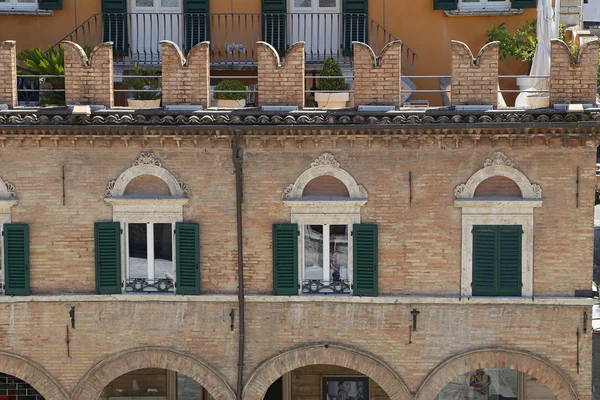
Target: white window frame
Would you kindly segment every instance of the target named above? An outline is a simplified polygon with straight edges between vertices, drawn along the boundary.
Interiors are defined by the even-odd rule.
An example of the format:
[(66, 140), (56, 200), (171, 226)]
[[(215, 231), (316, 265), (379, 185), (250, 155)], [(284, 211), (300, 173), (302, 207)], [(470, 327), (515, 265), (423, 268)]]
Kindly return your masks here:
[(459, 10), (472, 11), (477, 11), (486, 10), (484, 11), (493, 10), (509, 10), (511, 7), (511, 1), (509, 0), (496, 1), (484, 0), (479, 0), (476, 2), (466, 2), (463, 0), (459, 0), (458, 7)]
[(21, 3), (17, 0), (8, 0), (8, 2), (0, 2), (0, 10), (4, 10), (27, 11), (34, 11), (38, 10), (38, 2), (30, 3)]
[[(501, 152), (496, 152), (484, 162), (484, 167), (471, 176), (466, 183), (458, 185), (454, 191), (455, 198), (454, 206), (462, 209), (462, 230), (461, 297), (472, 297), (472, 288), (473, 268), (472, 264), (473, 242), (473, 235), (472, 231), (474, 225), (521, 225), (523, 230), (521, 259), (522, 277), (522, 284), (521, 297), (533, 297), (533, 274), (534, 262), (533, 258), (534, 242), (534, 208), (542, 207), (542, 191), (539, 185), (531, 183), (523, 173), (515, 168), (513, 161)], [(519, 186), (523, 198), (486, 198), (474, 197), (475, 190), (482, 181), (495, 176), (502, 176), (512, 180)]]

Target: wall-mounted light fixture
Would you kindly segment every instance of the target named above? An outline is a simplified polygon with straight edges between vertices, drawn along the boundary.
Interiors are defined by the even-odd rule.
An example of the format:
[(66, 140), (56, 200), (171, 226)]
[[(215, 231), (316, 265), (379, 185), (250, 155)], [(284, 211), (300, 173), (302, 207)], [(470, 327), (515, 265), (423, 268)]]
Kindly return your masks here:
[(411, 313), (413, 317), (413, 324), (412, 331), (417, 331), (417, 316), (421, 313), (415, 307), (411, 312)]

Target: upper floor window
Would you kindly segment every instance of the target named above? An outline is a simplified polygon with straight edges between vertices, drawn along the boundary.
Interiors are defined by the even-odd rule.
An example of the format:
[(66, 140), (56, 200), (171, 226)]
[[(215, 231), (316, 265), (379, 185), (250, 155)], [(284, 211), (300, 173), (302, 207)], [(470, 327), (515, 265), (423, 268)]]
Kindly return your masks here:
[(533, 209), (542, 205), (540, 185), (531, 183), (523, 173), (516, 169), (513, 161), (501, 152), (496, 152), (484, 162), (484, 167), (471, 176), (466, 183), (458, 185), (455, 190), (455, 207), (462, 207), (462, 258), (461, 295), (466, 297), (475, 296), (533, 296)]
[(285, 204), (291, 208), (291, 223), (273, 225), (273, 244), (274, 290), (275, 294), (334, 294), (377, 295), (377, 225), (361, 224), (360, 208), (366, 203), (368, 195), (364, 187), (358, 185), (352, 176), (342, 169), (331, 153), (324, 153), (314, 161), (309, 169), (299, 176), (295, 183), (288, 186), (282, 196)]
[(29, 11), (37, 10), (38, 6), (37, 0), (0, 0), (0, 10), (4, 10)]
[(17, 295), (30, 295), (29, 226), (26, 224), (13, 224), (11, 218), (11, 209), (17, 202), (15, 188), (12, 183), (0, 179), (0, 230), (3, 238), (0, 242), (0, 294)]
[(459, 10), (506, 10), (511, 8), (511, 0), (459, 0), (458, 6)]
[(187, 202), (188, 191), (186, 186), (172, 175), (152, 153), (142, 153), (129, 169), (123, 172), (117, 179), (110, 182), (107, 188), (105, 201), (113, 206), (113, 222), (98, 222), (95, 227), (96, 241), (96, 255), (97, 291), (101, 293), (142, 292), (175, 292), (179, 294), (199, 294), (200, 271), (199, 266), (199, 228), (197, 223), (183, 223), (183, 207)]

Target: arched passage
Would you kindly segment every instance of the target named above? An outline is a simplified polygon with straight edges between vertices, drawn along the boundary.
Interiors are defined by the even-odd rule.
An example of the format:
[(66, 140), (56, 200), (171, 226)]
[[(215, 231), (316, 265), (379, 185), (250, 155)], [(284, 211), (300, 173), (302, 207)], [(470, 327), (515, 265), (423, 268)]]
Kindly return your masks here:
[(284, 374), (298, 368), (307, 366), (320, 364), (333, 365), (352, 369), (370, 378), (384, 390), (391, 400), (411, 400), (412, 396), (408, 388), (397, 373), (387, 364), (374, 356), (362, 351), (344, 345), (320, 343), (305, 345), (288, 350), (274, 356), (261, 363), (251, 374), (244, 388), (243, 400), (262, 400), (270, 385)]
[(42, 366), (27, 358), (7, 351), (0, 351), (0, 372), (8, 374), (20, 379), (26, 382), (37, 390), (45, 399), (52, 400), (67, 400), (69, 397), (66, 391), (58, 381), (46, 370)]
[(528, 352), (512, 349), (494, 348), (473, 350), (453, 357), (441, 363), (426, 377), (416, 394), (415, 400), (433, 400), (443, 388), (456, 377), (481, 368), (505, 368), (523, 372), (539, 380), (550, 389), (557, 399), (564, 400), (578, 400), (575, 385), (566, 375), (541, 357)]
[(142, 347), (128, 350), (112, 355), (97, 364), (87, 372), (73, 392), (72, 399), (79, 400), (92, 400), (98, 397), (106, 385), (118, 377), (132, 371), (148, 368), (155, 368), (171, 370), (185, 375), (193, 379), (201, 385), (212, 395), (215, 400), (235, 400), (235, 393), (220, 374), (206, 363), (195, 356), (189, 353), (167, 348), (157, 347)]

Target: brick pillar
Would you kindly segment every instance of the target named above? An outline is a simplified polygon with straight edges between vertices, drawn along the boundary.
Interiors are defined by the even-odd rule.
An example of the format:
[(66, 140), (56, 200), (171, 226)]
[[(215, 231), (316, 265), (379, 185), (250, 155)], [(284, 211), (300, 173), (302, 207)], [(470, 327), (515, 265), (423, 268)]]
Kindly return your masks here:
[(550, 94), (550, 105), (558, 103), (574, 103), (595, 104), (596, 100), (597, 75), (599, 42), (595, 40), (585, 43), (580, 47), (576, 62), (574, 63), (570, 50), (565, 43), (559, 40), (552, 40), (551, 47)]
[(163, 105), (187, 104), (200, 105), (206, 108), (210, 106), (210, 57), (209, 53), (210, 47), (210, 42), (203, 42), (196, 45), (191, 49), (186, 60), (183, 55), (179, 47), (174, 43), (170, 41), (161, 41), (162, 57), (162, 101)]
[(402, 41), (393, 41), (384, 47), (379, 57), (376, 57), (371, 47), (366, 44), (359, 42), (353, 42), (354, 50), (354, 97), (356, 106), (363, 105), (389, 105), (399, 107), (401, 106), (401, 73)]
[(498, 58), (499, 42), (491, 42), (482, 47), (477, 57), (473, 59), (473, 54), (467, 45), (458, 41), (451, 41), (452, 52), (451, 95), (452, 105), (497, 105), (498, 97)]
[(16, 59), (16, 41), (5, 41), (0, 43), (0, 104), (6, 104), (10, 107), (15, 107), (18, 105), (17, 82)]
[(114, 72), (113, 71), (113, 42), (102, 43), (95, 48), (88, 59), (82, 47), (75, 43), (68, 41), (61, 42), (64, 47), (65, 69), (65, 80), (66, 104), (100, 104), (112, 108), (114, 104), (113, 85)]
[(295, 43), (287, 52), (283, 61), (281, 61), (277, 52), (271, 45), (265, 42), (257, 42), (258, 66), (258, 105), (288, 105), (304, 107), (305, 92), (305, 43), (301, 42)]

